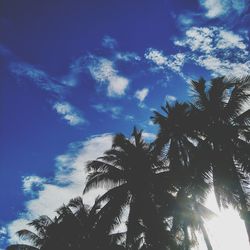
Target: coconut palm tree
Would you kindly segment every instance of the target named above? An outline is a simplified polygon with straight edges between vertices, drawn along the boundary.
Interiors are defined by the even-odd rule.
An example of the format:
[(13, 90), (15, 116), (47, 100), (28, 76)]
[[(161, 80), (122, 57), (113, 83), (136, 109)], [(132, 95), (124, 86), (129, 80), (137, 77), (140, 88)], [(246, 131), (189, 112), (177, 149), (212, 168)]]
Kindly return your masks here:
[(249, 97), (249, 78), (225, 82), (224, 78), (216, 78), (211, 81), (211, 85), (208, 87), (203, 79), (197, 82), (192, 80), (191, 87), (192, 85), (193, 102), (189, 104), (181, 104), (177, 103), (173, 106), (167, 105), (163, 109), (166, 113), (165, 117), (156, 111), (153, 118), (154, 122), (160, 125), (160, 129), (156, 142), (160, 151), (166, 148), (166, 156), (173, 173), (177, 172), (176, 176), (185, 176), (179, 180), (181, 185), (187, 187), (191, 184), (194, 198), (203, 201), (206, 193), (212, 181), (217, 200), (218, 206), (226, 206), (230, 204), (237, 208), (243, 216), (250, 240), (249, 211), (248, 195), (246, 188), (249, 183), (247, 176), (249, 174), (250, 166), (249, 123), (250, 114), (249, 107), (246, 111), (242, 111)]
[[(157, 177), (157, 171), (163, 166), (163, 162), (153, 154), (153, 146), (144, 142), (142, 138), (142, 131), (138, 131), (135, 127), (130, 141), (122, 134), (118, 134), (114, 137), (112, 149), (105, 152), (104, 156), (100, 157), (96, 160), (89, 162), (87, 166), (89, 174), (87, 183), (84, 192), (96, 187), (102, 187), (108, 190), (99, 200), (106, 205), (99, 211), (107, 227), (107, 232), (113, 230), (115, 226), (119, 224), (124, 211), (128, 206), (129, 210), (127, 224), (126, 245), (127, 249), (134, 249), (135, 245), (141, 240), (148, 249), (166, 249), (174, 243), (170, 235), (158, 214), (155, 193), (154, 191), (159, 183)], [(168, 197), (172, 196), (168, 193)]]
[(39, 249), (40, 249), (48, 244), (49, 244), (50, 238), (50, 236), (48, 234), (48, 229), (52, 232), (58, 223), (58, 221), (57, 220), (53, 221), (50, 217), (43, 215), (45, 216), (40, 216), (39, 218), (34, 220), (27, 224), (30, 226), (35, 228), (36, 233), (26, 229), (20, 230), (17, 233), (17, 235), (21, 238), (25, 240), (29, 240), (33, 245)]
[[(211, 244), (204, 226), (204, 219), (213, 213), (203, 206), (202, 206), (210, 189), (210, 185), (209, 181), (210, 177), (209, 172), (209, 162), (204, 160), (204, 155), (206, 152), (205, 147), (198, 144), (201, 140), (193, 128), (193, 111), (191, 106), (187, 103), (181, 103), (177, 102), (171, 106), (168, 102), (165, 107), (162, 107), (164, 114), (155, 111), (152, 118), (154, 123), (159, 125), (160, 127), (157, 138), (154, 143), (155, 145), (156, 154), (162, 154), (168, 166), (167, 174), (174, 182), (176, 189), (176, 207), (173, 220), (173, 227), (172, 229), (179, 238), (180, 234), (180, 229), (183, 236), (183, 249), (189, 249), (192, 244), (196, 242), (195, 237), (191, 241), (187, 230), (195, 231), (201, 229), (208, 249), (211, 250), (212, 248)], [(194, 221), (190, 220), (191, 217)], [(203, 209), (197, 209), (203, 207)]]
[(235, 79), (227, 80), (223, 77), (212, 79), (210, 86), (206, 86), (206, 82), (203, 78), (198, 81), (192, 81), (192, 88), (194, 100), (193, 103), (193, 118), (196, 122), (194, 129), (202, 140), (200, 143), (207, 147), (206, 155), (212, 169), (213, 186), (219, 207), (227, 207), (229, 204), (234, 206), (241, 214), (247, 230), (249, 241), (250, 241), (249, 195), (247, 189), (250, 183), (248, 176), (250, 172), (250, 146), (249, 142), (250, 128), (250, 115), (249, 102), (250, 78)]
[[(21, 245), (22, 244), (9, 246), (10, 249), (39, 249), (44, 250), (59, 249), (64, 250), (91, 249), (95, 250), (100, 249), (107, 248), (111, 250), (122, 249), (117, 243), (122, 238), (122, 233), (116, 234), (106, 235), (104, 230), (95, 231), (96, 225), (98, 225), (99, 215), (97, 215), (100, 208), (98, 203), (96, 202), (92, 208), (84, 204), (81, 197), (76, 197), (78, 198), (71, 199), (67, 205), (63, 205), (56, 211), (57, 215), (53, 220), (47, 216), (41, 216), (28, 224), (30, 226), (35, 227), (35, 232), (25, 229), (17, 232), (20, 238), (30, 241), (35, 246)], [(102, 241), (97, 241), (101, 237)]]

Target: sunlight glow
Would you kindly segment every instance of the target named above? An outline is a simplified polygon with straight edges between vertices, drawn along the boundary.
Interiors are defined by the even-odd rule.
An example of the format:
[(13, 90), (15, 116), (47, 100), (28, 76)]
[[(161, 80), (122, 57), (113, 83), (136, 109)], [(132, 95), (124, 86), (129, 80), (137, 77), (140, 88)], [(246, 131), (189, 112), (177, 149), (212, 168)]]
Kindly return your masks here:
[[(220, 211), (217, 206), (215, 197), (213, 193), (211, 193), (208, 198), (206, 205), (207, 207), (217, 214), (217, 216), (206, 222), (206, 226), (209, 236), (212, 245), (214, 250), (249, 250), (249, 246), (248, 239), (245, 227), (244, 222), (233, 208), (223, 209)], [(199, 249), (206, 250), (207, 248), (203, 244), (201, 249), (201, 244)]]

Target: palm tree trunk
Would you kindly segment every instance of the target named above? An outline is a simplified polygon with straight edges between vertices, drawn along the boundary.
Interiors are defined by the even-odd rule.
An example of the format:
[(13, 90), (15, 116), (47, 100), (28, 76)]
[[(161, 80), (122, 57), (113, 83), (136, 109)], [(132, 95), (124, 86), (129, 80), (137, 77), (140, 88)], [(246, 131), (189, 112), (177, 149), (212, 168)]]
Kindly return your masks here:
[(204, 239), (208, 250), (213, 250), (212, 246), (210, 241), (205, 227), (203, 223), (201, 223), (200, 227), (201, 225), (201, 230), (203, 234)]

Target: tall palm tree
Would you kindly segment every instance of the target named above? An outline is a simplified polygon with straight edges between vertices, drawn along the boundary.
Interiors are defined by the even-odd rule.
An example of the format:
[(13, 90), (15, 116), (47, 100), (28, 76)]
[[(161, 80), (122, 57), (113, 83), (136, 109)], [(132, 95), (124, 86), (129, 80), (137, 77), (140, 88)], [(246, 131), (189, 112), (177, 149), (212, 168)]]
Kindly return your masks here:
[(126, 248), (130, 249), (134, 249), (136, 243), (141, 234), (145, 246), (149, 249), (167, 249), (167, 246), (174, 244), (170, 235), (165, 229), (165, 225), (163, 224), (161, 219), (158, 215), (155, 193), (155, 189), (157, 185), (157, 172), (164, 163), (154, 155), (152, 145), (145, 143), (142, 138), (142, 131), (138, 131), (135, 127), (130, 141), (122, 134), (118, 134), (114, 137), (112, 149), (105, 152), (104, 156), (88, 163), (88, 170), (89, 174), (87, 183), (84, 192), (96, 187), (103, 187), (109, 189), (99, 200), (105, 204), (100, 212), (104, 221), (107, 226), (107, 231), (113, 230), (115, 225), (119, 224), (122, 215), (125, 208), (129, 206), (129, 211), (127, 223)]
[(212, 181), (218, 204), (221, 207), (230, 204), (237, 208), (240, 212), (245, 222), (246, 228), (250, 240), (249, 208), (247, 188), (250, 180), (246, 177), (250, 170), (250, 147), (249, 143), (250, 135), (249, 125), (250, 119), (250, 113), (249, 108), (245, 111), (241, 111), (249, 97), (249, 78), (227, 82), (222, 78), (216, 78), (211, 81), (211, 85), (208, 87), (203, 79), (197, 82), (192, 80), (192, 92), (194, 99), (192, 103), (188, 104), (181, 104), (177, 103), (172, 107), (168, 104), (162, 109), (168, 114), (165, 116), (155, 111), (154, 122), (160, 125), (160, 130), (156, 141), (159, 151), (167, 147), (167, 158), (172, 169), (180, 176), (185, 176), (179, 180), (181, 185), (187, 186), (195, 184), (193, 190), (199, 190), (192, 195), (199, 200), (204, 200), (206, 191)]
[(228, 204), (233, 205), (241, 214), (245, 224), (250, 242), (249, 193), (247, 189), (250, 183), (248, 176), (250, 172), (250, 146), (249, 142), (250, 128), (250, 115), (249, 102), (250, 78), (227, 80), (223, 77), (212, 79), (210, 86), (206, 86), (205, 80), (201, 79), (197, 82), (192, 80), (192, 87), (194, 99), (193, 104), (193, 119), (197, 122), (194, 128), (197, 133), (203, 139), (201, 143), (206, 146), (207, 150), (206, 154), (212, 168), (213, 185), (217, 201), (219, 207), (227, 207)]
[[(177, 203), (174, 216), (172, 230), (179, 234), (179, 228), (184, 236), (183, 249), (189, 249), (192, 242), (195, 242), (195, 239), (191, 242), (188, 232), (189, 229), (193, 232), (198, 229), (202, 231), (207, 247), (209, 250), (213, 249), (204, 226), (204, 219), (213, 213), (201, 205), (204, 203), (210, 187), (209, 179), (210, 177), (209, 172), (206, 171), (209, 169), (209, 161), (204, 161), (205, 147), (201, 147), (199, 143), (201, 140), (194, 129), (193, 130), (192, 107), (187, 103), (181, 103), (177, 102), (173, 105), (166, 103), (166, 107), (162, 107), (164, 114), (158, 112), (154, 112), (153, 121), (160, 126), (157, 138), (154, 143), (155, 145), (156, 154), (162, 154), (168, 166), (168, 170), (167, 174), (174, 182), (176, 189), (176, 197)], [(203, 210), (197, 209), (203, 207)]]

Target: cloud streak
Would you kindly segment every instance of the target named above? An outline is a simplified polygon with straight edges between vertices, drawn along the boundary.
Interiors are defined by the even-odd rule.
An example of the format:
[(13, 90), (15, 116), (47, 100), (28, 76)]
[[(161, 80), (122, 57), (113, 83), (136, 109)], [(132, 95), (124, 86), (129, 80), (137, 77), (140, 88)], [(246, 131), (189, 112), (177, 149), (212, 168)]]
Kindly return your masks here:
[(81, 113), (77, 109), (67, 102), (56, 102), (53, 107), (53, 108), (63, 119), (67, 121), (69, 125), (74, 126), (82, 125), (82, 124), (86, 123), (86, 121), (83, 117)]
[(18, 77), (22, 77), (31, 81), (37, 85), (40, 88), (46, 91), (52, 92), (58, 94), (62, 94), (65, 90), (63, 85), (58, 81), (54, 78), (50, 77), (47, 73), (39, 69), (38, 69), (31, 65), (26, 63), (20, 63), (16, 62), (10, 64), (10, 69), (12, 73)]
[(101, 113), (107, 113), (112, 115), (110, 116), (114, 119), (118, 119), (119, 118), (122, 111), (122, 107), (118, 106), (113, 106), (100, 104), (96, 104), (91, 106), (97, 111)]

